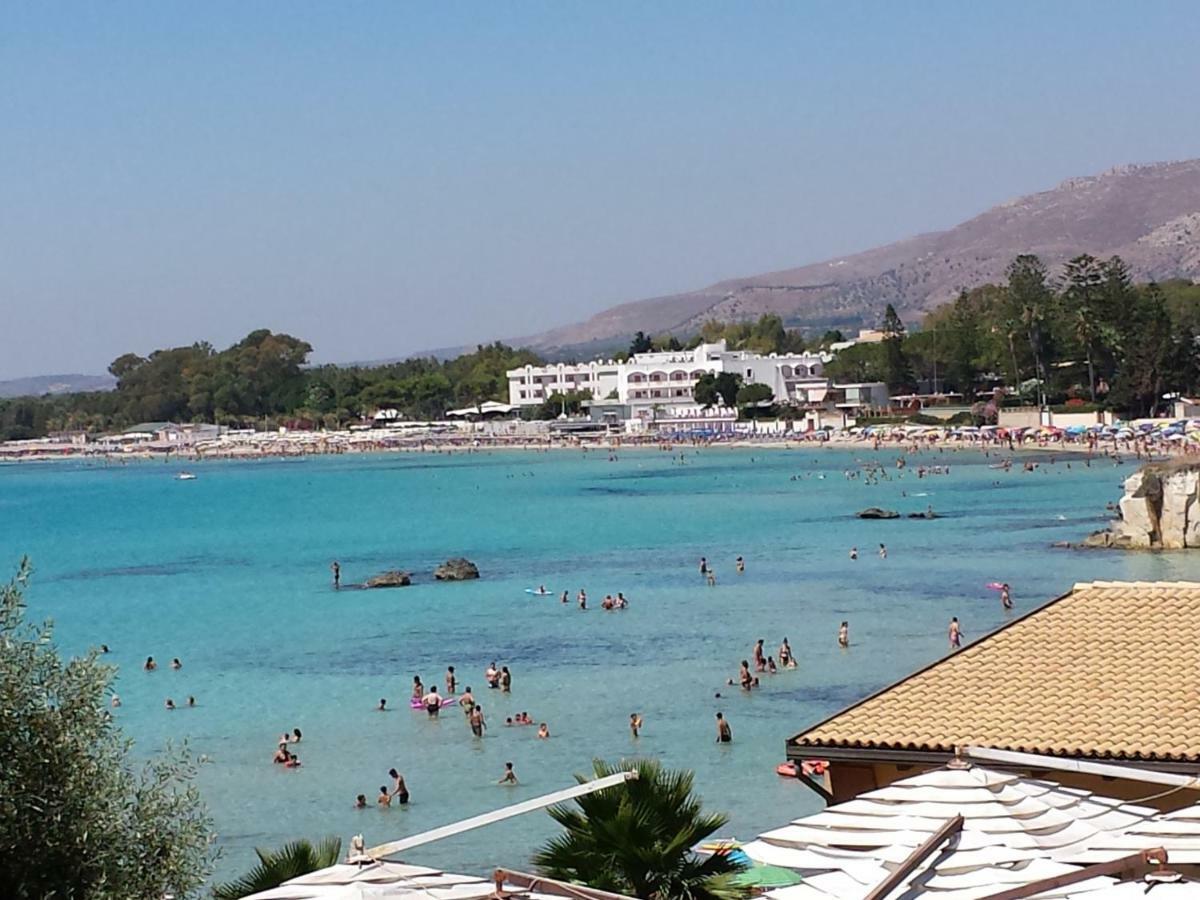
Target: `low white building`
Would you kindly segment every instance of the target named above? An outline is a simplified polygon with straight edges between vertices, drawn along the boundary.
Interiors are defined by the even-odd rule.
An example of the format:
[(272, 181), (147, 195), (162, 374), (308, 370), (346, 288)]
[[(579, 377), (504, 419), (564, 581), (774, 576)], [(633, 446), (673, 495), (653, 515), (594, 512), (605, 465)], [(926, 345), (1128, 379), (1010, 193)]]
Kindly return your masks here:
[(507, 372), (509, 383), (509, 402), (516, 406), (537, 406), (553, 394), (590, 390), (594, 399), (619, 401), (637, 414), (639, 410), (699, 408), (692, 397), (695, 384), (703, 375), (729, 372), (738, 375), (745, 384), (760, 383), (770, 387), (777, 403), (793, 403), (803, 399), (805, 388), (815, 383), (827, 384), (823, 369), (831, 358), (828, 354), (812, 353), (762, 355), (746, 351), (728, 351), (724, 340), (687, 350), (640, 353), (625, 361), (601, 360), (575, 364), (561, 363), (538, 367), (529, 365)]

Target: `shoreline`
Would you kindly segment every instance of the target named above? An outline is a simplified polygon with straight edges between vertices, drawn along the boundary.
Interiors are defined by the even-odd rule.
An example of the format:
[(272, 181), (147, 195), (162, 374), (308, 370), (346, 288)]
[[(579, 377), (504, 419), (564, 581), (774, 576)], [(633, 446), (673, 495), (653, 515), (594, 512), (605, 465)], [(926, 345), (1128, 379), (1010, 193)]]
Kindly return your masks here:
[(569, 451), (617, 454), (624, 450), (654, 450), (671, 453), (692, 450), (835, 450), (909, 453), (975, 451), (986, 455), (1057, 454), (1149, 462), (1190, 458), (1200, 451), (1185, 441), (1178, 445), (1154, 443), (1142, 439), (1101, 441), (1029, 439), (1012, 441), (998, 439), (956, 438), (944, 434), (886, 437), (840, 434), (824, 437), (739, 436), (730, 440), (667, 440), (635, 436), (602, 437), (594, 440), (564, 439), (531, 440), (493, 436), (352, 440), (347, 432), (296, 435), (265, 435), (179, 447), (138, 447), (121, 450), (41, 443), (0, 444), (0, 465), (62, 461), (91, 461), (106, 465), (122, 465), (132, 462), (176, 462), (182, 465), (218, 461), (304, 458), (314, 456), (351, 456), (399, 453), (462, 455), (490, 452), (544, 453)]

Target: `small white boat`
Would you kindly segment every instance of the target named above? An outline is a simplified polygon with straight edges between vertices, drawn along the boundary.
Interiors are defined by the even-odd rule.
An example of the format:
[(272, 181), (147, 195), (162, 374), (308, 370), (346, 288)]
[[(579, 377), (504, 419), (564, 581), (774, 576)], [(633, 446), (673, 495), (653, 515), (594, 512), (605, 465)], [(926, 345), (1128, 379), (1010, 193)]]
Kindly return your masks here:
[(185, 481), (195, 480), (197, 477), (196, 475), (190, 472), (184, 471), (180, 471), (176, 476), (176, 480)]

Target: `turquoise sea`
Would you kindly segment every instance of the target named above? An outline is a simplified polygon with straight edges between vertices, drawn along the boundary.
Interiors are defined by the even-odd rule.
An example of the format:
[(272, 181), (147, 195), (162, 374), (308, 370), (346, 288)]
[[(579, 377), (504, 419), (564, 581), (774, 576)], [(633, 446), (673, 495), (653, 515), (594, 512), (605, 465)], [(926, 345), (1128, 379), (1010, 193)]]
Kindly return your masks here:
[[(1051, 548), (1100, 527), (1130, 468), (1061, 457), (1034, 473), (995, 471), (977, 452), (924, 453), (899, 477), (895, 450), (720, 450), (623, 452), (615, 463), (602, 452), (385, 455), (191, 464), (196, 481), (175, 481), (178, 464), (65, 462), (0, 466), (0, 560), (7, 571), (26, 553), (37, 569), (28, 597), (34, 616), (55, 619), (58, 643), (68, 653), (105, 643), (118, 667), (119, 721), (142, 751), (183, 739), (209, 758), (200, 785), (220, 832), (222, 877), (248, 868), (254, 847), (301, 836), (362, 834), (373, 845), (565, 786), (595, 758), (644, 753), (692, 770), (706, 803), (732, 816), (726, 833), (744, 838), (820, 807), (814, 794), (774, 774), (788, 736), (946, 652), (946, 623), (956, 614), (972, 640), (1006, 621), (989, 580), (1010, 581), (1018, 615), (1087, 579), (1200, 579), (1200, 562), (1182, 555), (1081, 552)], [(545, 814), (534, 814), (411, 852), (410, 861), (470, 872), (526, 864), (530, 851), (554, 830)], [(491, 726), (484, 740), (474, 740), (455, 707), (433, 720), (406, 707), (414, 673), (440, 686), (448, 663), (475, 689)], [(772, 654), (786, 635), (800, 660), (799, 669), (764, 678), (762, 690), (746, 695), (725, 685), (760, 636)], [(414, 586), (388, 591), (332, 591), (328, 566), (336, 557), (349, 583), (391, 567), (413, 571)], [(433, 584), (433, 566), (456, 554), (475, 560), (484, 577), (473, 583)], [(404, 773), (413, 796), (409, 807), (378, 810), (372, 802), (392, 766)], [(869, 504), (917, 512), (931, 505), (946, 518), (930, 521), (859, 521), (852, 513)], [(271, 765), (277, 736), (298, 726), (304, 734), (298, 771)], [(482, 671), (494, 659), (514, 673), (511, 697), (484, 689)], [(892, 480), (874, 485), (842, 475), (861, 460), (883, 461)], [(551, 727), (552, 739), (537, 741), (534, 728), (504, 728), (504, 718), (524, 709)], [(716, 746), (713, 717), (719, 709), (732, 721), (734, 744)], [(605, 613), (599, 601), (619, 589), (632, 601), (628, 611)], [(523, 592), (540, 584), (572, 594), (570, 605)], [(701, 555), (713, 562), (719, 582), (707, 587), (696, 569)], [(520, 787), (497, 786), (505, 761), (514, 761)], [(950, 474), (917, 479), (919, 463), (950, 465)], [(633, 710), (646, 718), (642, 738), (633, 741), (626, 725)], [(840, 651), (835, 636), (842, 619), (850, 622), (852, 647)], [(165, 697), (181, 703), (190, 693), (199, 706), (167, 712)], [(573, 598), (584, 587), (592, 609), (580, 613)], [(351, 808), (357, 793), (367, 794), (371, 809)], [(140, 669), (149, 654), (161, 663), (153, 674)], [(739, 553), (747, 562), (744, 576), (733, 571)], [(374, 711), (382, 696), (395, 711)]]

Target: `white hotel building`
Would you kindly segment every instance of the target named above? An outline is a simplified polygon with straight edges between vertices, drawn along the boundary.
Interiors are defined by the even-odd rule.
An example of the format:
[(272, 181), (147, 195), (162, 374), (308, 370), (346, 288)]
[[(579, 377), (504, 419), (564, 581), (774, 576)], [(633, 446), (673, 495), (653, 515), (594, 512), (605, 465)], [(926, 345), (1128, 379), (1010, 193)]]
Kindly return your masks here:
[[(630, 419), (688, 416), (700, 410), (693, 398), (693, 388), (701, 375), (730, 372), (740, 376), (744, 384), (761, 383), (771, 388), (776, 402), (806, 405), (823, 400), (832, 386), (824, 374), (825, 365), (833, 358), (829, 354), (813, 353), (763, 355), (745, 351), (728, 351), (724, 340), (683, 351), (648, 352), (634, 355), (625, 361), (601, 360), (574, 364), (562, 363), (539, 367), (529, 366), (508, 371), (509, 403), (516, 406), (536, 406), (553, 394), (589, 390), (594, 400), (620, 404), (628, 408)], [(886, 388), (881, 394), (886, 404)]]

